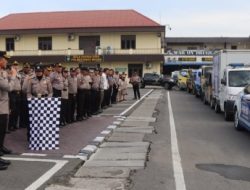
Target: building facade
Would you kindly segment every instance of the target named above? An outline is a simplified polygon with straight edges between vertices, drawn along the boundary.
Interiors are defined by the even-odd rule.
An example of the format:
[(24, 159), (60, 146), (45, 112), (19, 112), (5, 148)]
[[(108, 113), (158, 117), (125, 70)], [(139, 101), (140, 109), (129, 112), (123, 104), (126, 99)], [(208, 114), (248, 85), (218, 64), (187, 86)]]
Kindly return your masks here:
[(60, 62), (69, 67), (76, 67), (80, 64), (84, 64), (88, 67), (107, 67), (131, 75), (132, 72), (136, 71), (141, 75), (146, 72), (153, 72), (160, 73), (164, 62), (164, 49), (165, 27), (161, 25), (133, 10), (114, 10), (112, 11), (77, 11), (61, 12), (29, 13), (11, 14), (0, 19), (0, 49), (8, 52), (12, 59), (23, 63), (25, 62), (50, 64)]
[(250, 49), (250, 38), (226, 38), (222, 37), (208, 38), (184, 38), (172, 37), (165, 39), (165, 54), (164, 73), (170, 74), (172, 71), (177, 70), (184, 68), (198, 68), (203, 65), (209, 65), (213, 64), (213, 53), (223, 49)]

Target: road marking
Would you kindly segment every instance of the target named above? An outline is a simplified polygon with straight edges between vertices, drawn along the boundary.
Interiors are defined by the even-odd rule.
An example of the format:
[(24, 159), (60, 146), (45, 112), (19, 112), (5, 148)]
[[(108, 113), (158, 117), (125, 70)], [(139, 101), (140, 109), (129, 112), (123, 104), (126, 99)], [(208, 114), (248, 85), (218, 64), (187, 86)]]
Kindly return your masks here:
[(47, 156), (47, 154), (43, 154), (31, 153), (23, 153), (20, 155), (25, 156), (34, 156), (43, 157)]
[(172, 108), (171, 103), (170, 94), (168, 91), (168, 100), (169, 118), (170, 122), (171, 138), (171, 143), (172, 157), (173, 167), (175, 182), (176, 190), (186, 190), (186, 188), (184, 176), (183, 171), (180, 154), (179, 152), (178, 143), (177, 137), (175, 123)]
[(140, 102), (147, 96), (155, 90), (153, 89), (152, 89), (148, 92), (143, 96), (142, 96), (140, 100), (138, 100), (128, 108), (126, 110), (119, 114), (119, 116), (123, 116), (128, 112)]
[(29, 186), (24, 190), (33, 190), (37, 189), (41, 186), (47, 181), (57, 172), (66, 164), (69, 162), (66, 160), (60, 160), (44, 159), (26, 158), (19, 158), (7, 157), (3, 157), (4, 159), (18, 161), (38, 162), (51, 162), (55, 163), (55, 166), (54, 166)]

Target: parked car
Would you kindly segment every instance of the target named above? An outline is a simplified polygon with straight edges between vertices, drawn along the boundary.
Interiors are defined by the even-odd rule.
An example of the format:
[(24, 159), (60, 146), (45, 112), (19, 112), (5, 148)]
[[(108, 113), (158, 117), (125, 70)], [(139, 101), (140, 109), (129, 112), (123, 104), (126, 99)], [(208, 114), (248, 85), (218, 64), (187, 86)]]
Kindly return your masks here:
[(177, 85), (180, 89), (181, 90), (186, 90), (187, 86), (187, 80), (189, 76), (188, 71), (187, 69), (183, 69), (179, 71), (178, 74), (178, 81)]
[(156, 73), (145, 73), (142, 79), (141, 84), (141, 88), (146, 88), (144, 87), (149, 85), (154, 86), (163, 86), (164, 88), (169, 90), (173, 88), (172, 87), (176, 85), (175, 81), (171, 77), (166, 75), (164, 76), (165, 75), (160, 75)]
[(236, 130), (240, 130), (243, 128), (250, 130), (250, 85), (247, 85), (237, 96), (235, 101), (234, 108), (234, 126)]

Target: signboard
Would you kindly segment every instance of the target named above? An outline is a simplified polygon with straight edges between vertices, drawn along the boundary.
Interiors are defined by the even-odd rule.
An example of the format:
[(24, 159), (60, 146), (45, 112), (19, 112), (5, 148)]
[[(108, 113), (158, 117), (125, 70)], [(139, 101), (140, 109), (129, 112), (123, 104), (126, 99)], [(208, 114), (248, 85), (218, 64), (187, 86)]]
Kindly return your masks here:
[(103, 60), (102, 56), (96, 55), (75, 55), (71, 56), (67, 56), (66, 59), (69, 62), (76, 62), (91, 63), (102, 62)]
[(213, 57), (203, 57), (202, 60), (202, 62), (213, 62)]
[(178, 61), (191, 62), (196, 62), (197, 58), (196, 60), (196, 57), (180, 57), (179, 56)]
[(126, 72), (127, 70), (127, 68), (115, 68), (115, 71), (118, 71), (120, 73)]
[(213, 56), (214, 52), (213, 51), (199, 50), (168, 50), (166, 54), (169, 55), (179, 55), (194, 56)]

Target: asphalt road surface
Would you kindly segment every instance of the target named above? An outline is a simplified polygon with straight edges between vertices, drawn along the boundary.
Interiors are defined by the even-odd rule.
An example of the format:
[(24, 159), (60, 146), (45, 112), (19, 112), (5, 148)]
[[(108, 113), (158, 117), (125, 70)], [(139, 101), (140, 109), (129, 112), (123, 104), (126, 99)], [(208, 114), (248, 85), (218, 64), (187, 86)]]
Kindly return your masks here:
[[(157, 108), (157, 122), (156, 124), (157, 134), (147, 136), (146, 139), (152, 142), (151, 149), (149, 156), (149, 161), (146, 169), (135, 173), (132, 178), (131, 189), (138, 190), (150, 190), (154, 189), (161, 190), (204, 190), (246, 190), (250, 189), (250, 132), (244, 131), (238, 132), (233, 128), (233, 123), (224, 121), (223, 115), (216, 113), (194, 96), (180, 91), (171, 91), (170, 94), (172, 111), (169, 108), (168, 91), (164, 91), (165, 95), (159, 102)], [(176, 133), (177, 146), (178, 152), (175, 148), (173, 129)], [(169, 119), (172, 114), (174, 122)], [(178, 161), (178, 153), (180, 157)]]

